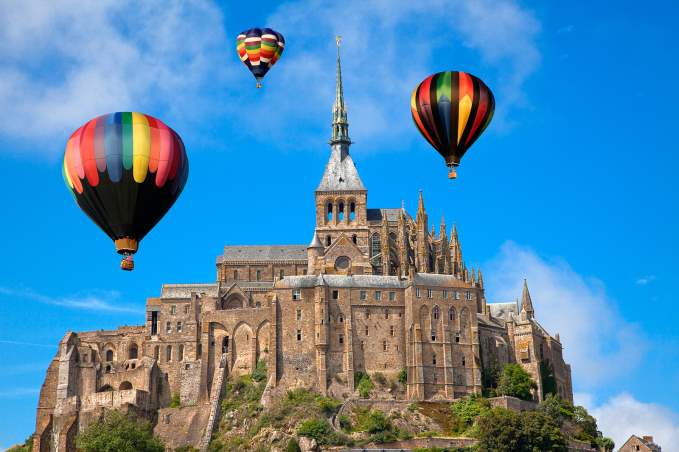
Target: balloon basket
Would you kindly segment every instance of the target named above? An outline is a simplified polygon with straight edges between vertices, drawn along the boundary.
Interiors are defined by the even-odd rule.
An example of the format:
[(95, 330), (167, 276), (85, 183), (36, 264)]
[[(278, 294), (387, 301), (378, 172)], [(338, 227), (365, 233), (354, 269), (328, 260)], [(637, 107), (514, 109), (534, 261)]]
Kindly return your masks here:
[(121, 260), (120, 267), (123, 271), (130, 271), (134, 270), (134, 261), (132, 257), (133, 256), (126, 256)]
[(452, 167), (450, 169), (449, 167), (448, 178), (452, 180), (453, 180), (457, 178), (457, 173), (456, 168)]

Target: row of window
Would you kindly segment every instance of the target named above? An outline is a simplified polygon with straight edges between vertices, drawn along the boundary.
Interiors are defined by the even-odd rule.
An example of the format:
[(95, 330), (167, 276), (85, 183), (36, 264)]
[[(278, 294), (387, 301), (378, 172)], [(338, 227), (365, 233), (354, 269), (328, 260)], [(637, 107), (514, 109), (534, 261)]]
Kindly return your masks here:
[[(165, 358), (167, 362), (171, 362), (173, 359), (173, 345), (167, 345), (165, 352)], [(177, 349), (177, 361), (184, 361), (184, 345), (180, 344)], [(160, 348), (157, 344), (154, 349), (154, 359), (159, 360)]]
[[(170, 314), (172, 315), (176, 315), (177, 311), (177, 306), (175, 305), (171, 305), (170, 308)], [(183, 308), (183, 310), (184, 314), (189, 314), (190, 312), (190, 304), (185, 304)]]
[[(182, 321), (177, 321), (176, 324), (176, 332), (180, 334), (183, 330), (183, 325)], [(172, 333), (172, 322), (168, 321), (166, 323), (166, 333)]]
[[(345, 204), (343, 200), (340, 200), (337, 204), (337, 221), (341, 222), (345, 220)], [(354, 201), (349, 201), (348, 216), (349, 221), (355, 221), (356, 217), (356, 206)], [(333, 221), (333, 214), (334, 206), (332, 202), (328, 202), (326, 206), (326, 221), (329, 222)]]
[[(128, 348), (128, 359), (137, 359), (138, 357), (138, 347), (136, 344), (132, 343)], [(110, 362), (114, 361), (114, 354), (113, 350), (109, 349), (107, 349), (104, 354), (105, 354), (105, 361)]]
[[(461, 293), (458, 291), (451, 291), (443, 288), (442, 293), (442, 298), (445, 299), (452, 298), (456, 300), (461, 299)], [(471, 291), (465, 291), (465, 299), (469, 301), (473, 299), (473, 295)], [(427, 298), (432, 299), (433, 297), (433, 289), (427, 289)], [(421, 298), (421, 290), (418, 286), (415, 291), (416, 298)]]

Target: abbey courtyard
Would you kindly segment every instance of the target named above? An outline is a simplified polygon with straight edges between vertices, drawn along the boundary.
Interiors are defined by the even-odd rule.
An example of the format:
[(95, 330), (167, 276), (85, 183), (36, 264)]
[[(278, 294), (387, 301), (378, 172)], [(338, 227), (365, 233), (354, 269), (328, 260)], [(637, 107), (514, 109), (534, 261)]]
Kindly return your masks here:
[[(449, 229), (442, 220), (437, 230), (430, 225), (422, 191), (414, 217), (402, 207), (368, 207), (368, 194), (349, 152), (351, 145), (339, 66), (329, 159), (314, 195), (315, 230), (309, 231), (310, 243), (298, 245), (225, 246), (215, 261), (216, 281), (208, 283), (164, 284), (158, 297), (148, 298), (144, 323), (111, 331), (70, 332), (65, 335), (48, 369), (38, 404), (34, 450), (72, 450), (75, 435), (107, 409), (124, 407), (157, 421), (155, 432), (165, 439), (181, 434), (197, 447), (204, 447), (210, 439), (218, 413), (223, 384), (227, 377), (250, 374), (259, 366), (266, 369), (266, 397), (301, 386), (343, 400), (357, 397), (356, 375), (379, 373), (391, 379), (405, 373), (405, 390), (387, 395), (393, 399), (413, 401), (448, 401), (483, 392), (484, 378), (508, 363), (519, 363), (537, 383), (534, 399), (542, 400), (544, 373), (547, 368), (561, 398), (572, 402), (571, 368), (564, 360), (559, 335), (548, 332), (538, 323), (527, 282), (515, 302), (491, 303), (486, 299), (482, 271), (466, 266), (456, 226)], [(177, 412), (176, 404), (186, 408)]]

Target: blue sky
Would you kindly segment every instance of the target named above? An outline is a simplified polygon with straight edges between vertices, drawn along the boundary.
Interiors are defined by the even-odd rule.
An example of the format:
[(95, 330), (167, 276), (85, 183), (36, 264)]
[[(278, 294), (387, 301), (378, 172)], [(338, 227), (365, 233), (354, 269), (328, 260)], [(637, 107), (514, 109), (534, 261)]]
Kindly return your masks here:
[[(334, 88), (334, 34), (343, 35), (343, 66), (353, 155), (369, 194), (369, 206), (415, 208), (418, 188), (423, 190), (430, 221), (458, 224), (466, 260), (483, 268), (491, 302), (518, 297), (523, 276), (528, 278), (539, 321), (551, 331), (559, 331), (572, 369), (577, 399), (598, 416), (603, 431), (620, 442), (631, 433), (653, 434), (668, 452), (679, 443), (679, 350), (673, 291), (679, 253), (675, 132), (679, 128), (676, 49), (679, 42), (676, 5), (657, 1), (652, 9), (631, 1), (582, 4), (428, 0), (417, 2), (314, 1), (242, 3), (150, 1), (140, 7), (126, 1), (64, 2), (1, 2), (0, 13), (0, 190), (2, 251), (0, 270), (0, 448), (20, 441), (33, 431), (38, 393), (46, 368), (63, 333), (142, 323), (145, 298), (158, 295), (161, 283), (214, 281), (214, 260), (224, 244), (308, 243), (313, 229), (313, 192), (328, 156), (329, 121)], [(76, 207), (61, 180), (60, 162), (66, 139), (79, 125), (100, 113), (139, 110), (163, 119), (183, 136), (192, 166), (187, 187), (172, 211), (143, 242), (133, 274), (120, 272), (112, 244)], [(424, 142), (410, 121), (409, 95), (418, 82), (433, 71), (460, 69), (482, 77), (496, 94), (497, 113), (489, 128), (465, 157), (456, 182), (448, 181), (442, 159)], [(235, 54), (235, 35), (245, 28), (268, 25), (282, 32), (288, 43), (284, 54), (259, 91)]]

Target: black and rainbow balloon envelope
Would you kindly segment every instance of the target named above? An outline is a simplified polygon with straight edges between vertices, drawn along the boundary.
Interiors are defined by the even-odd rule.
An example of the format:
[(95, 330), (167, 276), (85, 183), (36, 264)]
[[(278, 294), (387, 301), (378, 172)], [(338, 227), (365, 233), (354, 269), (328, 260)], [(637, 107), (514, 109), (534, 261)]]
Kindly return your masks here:
[(411, 98), (411, 110), (414, 122), (422, 135), (444, 158), (449, 167), (457, 166), (463, 156), (488, 126), (494, 113), (495, 101), (491, 91), (482, 80), (465, 72), (447, 71), (434, 74), (424, 79), (413, 92)]
[(72, 134), (67, 143), (64, 157), (63, 174), (66, 184), (81, 209), (114, 241), (118, 252), (127, 256), (136, 252), (138, 244), (169, 210), (180, 195), (187, 181), (189, 166), (184, 145), (179, 135), (161, 121), (146, 114), (134, 112), (118, 112), (97, 117), (84, 124)]

